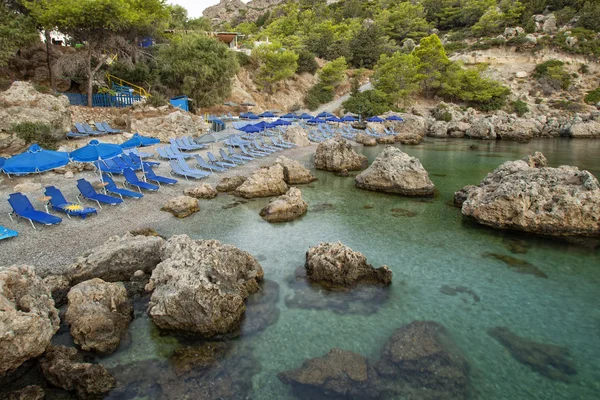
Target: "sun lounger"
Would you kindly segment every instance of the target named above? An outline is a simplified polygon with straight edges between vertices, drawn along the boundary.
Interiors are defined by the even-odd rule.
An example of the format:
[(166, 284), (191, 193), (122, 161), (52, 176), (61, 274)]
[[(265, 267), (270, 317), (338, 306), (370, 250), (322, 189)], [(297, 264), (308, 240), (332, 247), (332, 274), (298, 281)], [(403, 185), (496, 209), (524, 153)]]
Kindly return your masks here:
[(238, 164), (244, 164), (246, 161), (242, 159), (237, 158), (227, 155), (227, 154), (222, 147), (220, 150), (219, 148), (219, 153), (222, 159), (227, 162)]
[(292, 145), (286, 144), (278, 140), (277, 138), (273, 137), (271, 140), (274, 146), (276, 146), (282, 148), (288, 149), (293, 147)]
[(81, 133), (69, 131), (69, 132), (66, 133), (66, 138), (69, 139), (77, 139), (82, 138), (89, 137), (89, 134), (87, 133)]
[(99, 136), (104, 134), (106, 133), (102, 132), (92, 130), (90, 126), (90, 131), (87, 130), (82, 123), (75, 123), (74, 125), (77, 131), (77, 133), (95, 136)]
[(157, 191), (159, 188), (159, 186), (142, 181), (138, 178), (133, 169), (129, 168), (125, 168), (123, 171), (123, 175), (125, 179), (125, 184), (126, 186), (130, 185), (138, 188), (141, 194), (141, 189), (152, 191)]
[(169, 185), (175, 184), (179, 181), (175, 180), (177, 179), (169, 178), (157, 175), (156, 174), (152, 169), (146, 169), (144, 173), (147, 181), (155, 182), (160, 186), (161, 183)]
[(168, 160), (175, 160), (183, 157), (173, 155), (166, 152), (165, 147), (157, 147), (157, 152), (160, 158)]
[(136, 170), (141, 170), (141, 165), (135, 165), (131, 163), (131, 160), (128, 161), (130, 162), (126, 162), (124, 158), (119, 157), (115, 157), (109, 160), (112, 162), (121, 169), (123, 170), (127, 168), (128, 168), (138, 171)]
[[(204, 171), (196, 170), (188, 170), (181, 167), (180, 163), (176, 160), (169, 160), (169, 164), (172, 170), (171, 173), (177, 175), (184, 176), (188, 181), (188, 178), (197, 179), (201, 179), (206, 177), (210, 175), (210, 173), (205, 173)], [(180, 160), (184, 163), (186, 161)]]
[(228, 148), (223, 148), (224, 152), (229, 156), (233, 158), (238, 159), (245, 161), (251, 161), (255, 159), (254, 157), (244, 155), (240, 154), (237, 153), (234, 148), (230, 147), (226, 147)]
[(2, 226), (0, 226), (0, 240), (2, 240), (18, 236), (18, 232), (4, 227)]
[(212, 164), (220, 166), (226, 168), (232, 168), (237, 167), (237, 164), (218, 160), (215, 155), (208, 151), (207, 156)]
[(106, 132), (113, 134), (120, 133), (122, 133), (122, 130), (113, 128), (106, 122), (102, 122), (101, 124), (104, 128)]
[(26, 196), (21, 193), (14, 193), (9, 195), (8, 201), (14, 212), (8, 214), (12, 222), (13, 215), (26, 219), (30, 222), (33, 228), (36, 229), (34, 223), (35, 222), (44, 225), (54, 225), (60, 223), (62, 219), (44, 212), (36, 210)]
[(226, 168), (217, 165), (213, 165), (208, 163), (199, 155), (195, 155), (196, 163), (197, 161), (198, 166), (206, 170), (208, 170), (214, 172), (222, 172), (226, 170)]
[(49, 203), (54, 210), (66, 213), (69, 218), (72, 216), (78, 216), (84, 219), (88, 216), (92, 214), (97, 214), (97, 209), (89, 207), (85, 207), (79, 204), (68, 202), (60, 190), (54, 186), (49, 186), (45, 188), (45, 195), (50, 197)]
[(82, 178), (77, 181), (77, 186), (80, 192), (78, 199), (83, 198), (94, 201), (98, 204), (99, 208), (102, 208), (101, 203), (107, 204), (115, 206), (123, 202), (122, 198), (118, 198), (111, 196), (97, 193), (90, 182)]
[(264, 153), (260, 153), (256, 152), (251, 149), (245, 147), (245, 145), (241, 144), (239, 144), (239, 147), (242, 155), (255, 158), (258, 157), (264, 157), (265, 155)]
[(81, 124), (84, 129), (85, 132), (90, 134), (93, 135), (101, 135), (106, 134), (106, 132), (97, 130), (93, 128), (88, 124), (87, 123), (83, 123)]
[(184, 151), (191, 151), (196, 150), (195, 148), (191, 147), (189, 147), (181, 142), (180, 142), (174, 138), (170, 138), (169, 141), (170, 145), (171, 143), (171, 148)]
[(166, 146), (164, 148), (168, 155), (173, 156), (174, 156), (180, 159), (182, 158), (184, 159), (191, 158), (194, 156), (191, 154), (185, 154), (180, 151), (177, 147), (171, 146)]
[(267, 144), (264, 138), (261, 139), (257, 139), (258, 143), (259, 143), (265, 148), (273, 151), (274, 152), (279, 151), (282, 149), (271, 144)]
[[(128, 156), (133, 162), (137, 164), (141, 164), (142, 160), (137, 154), (134, 153), (130, 153), (125, 156)], [(145, 160), (143, 160), (144, 165), (147, 165), (153, 168), (161, 164), (160, 162)]]
[(192, 138), (186, 136), (181, 138), (182, 142), (188, 146), (193, 147), (194, 147), (197, 149), (203, 149), (207, 147), (206, 145), (202, 144), (195, 143)]
[(142, 198), (144, 195), (141, 193), (122, 188), (118, 188), (116, 184), (112, 178), (109, 175), (105, 174), (103, 176), (103, 181), (107, 184), (104, 188), (107, 192), (118, 195), (122, 200), (124, 196), (136, 199)]

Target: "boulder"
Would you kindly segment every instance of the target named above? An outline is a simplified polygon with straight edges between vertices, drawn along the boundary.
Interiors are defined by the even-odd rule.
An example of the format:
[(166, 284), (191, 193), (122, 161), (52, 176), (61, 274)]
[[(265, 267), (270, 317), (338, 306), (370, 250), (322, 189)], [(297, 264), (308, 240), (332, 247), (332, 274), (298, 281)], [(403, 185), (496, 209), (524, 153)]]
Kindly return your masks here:
[(43, 282), (50, 292), (57, 308), (67, 303), (67, 294), (71, 286), (71, 282), (66, 276), (62, 275), (48, 275), (43, 278)]
[(23, 152), (27, 147), (27, 142), (14, 134), (10, 133), (5, 133), (0, 130), (0, 156), (10, 157), (15, 154)]
[(376, 142), (379, 144), (394, 144), (396, 141), (395, 136), (391, 135), (386, 135), (388, 136), (381, 136), (376, 138)]
[(378, 134), (384, 134), (385, 132), (385, 126), (383, 123), (367, 122), (367, 129), (369, 129), (373, 131)]
[(540, 136), (540, 131), (537, 124), (533, 120), (522, 118), (518, 118), (509, 123), (501, 125), (498, 129), (497, 135), (500, 139), (507, 140), (527, 141), (535, 137)]
[(104, 244), (90, 250), (77, 259), (77, 261), (68, 268), (65, 275), (73, 285), (96, 277), (108, 282), (127, 281), (139, 269), (149, 274), (160, 261), (160, 250), (165, 240), (156, 236), (135, 236), (131, 234), (127, 234), (122, 237), (116, 236), (112, 237)]
[(326, 140), (318, 145), (314, 158), (315, 165), (317, 169), (338, 172), (344, 170), (359, 170), (365, 167), (368, 161), (366, 157), (355, 152), (351, 145), (344, 139), (340, 137)]
[(297, 161), (288, 158), (283, 156), (279, 156), (275, 161), (275, 164), (279, 164), (283, 167), (284, 177), (284, 181), (289, 185), (306, 184), (316, 180), (317, 179), (304, 165)]
[(552, 35), (553, 34), (557, 33), (558, 29), (557, 22), (556, 18), (554, 14), (550, 14), (547, 18), (543, 25), (542, 29), (544, 33)]
[(143, 135), (154, 137), (159, 139), (163, 142), (168, 143), (169, 139), (174, 137), (191, 136), (198, 136), (208, 127), (202, 117), (179, 109), (174, 109), (170, 107), (161, 110), (153, 107), (143, 106), (136, 108), (128, 114), (126, 122), (128, 132), (137, 132)]
[(424, 137), (418, 134), (401, 132), (402, 133), (398, 133), (395, 137), (395, 142), (398, 142), (405, 145), (417, 145), (423, 142), (424, 138)]
[(525, 37), (526, 42), (530, 44), (530, 45), (534, 45), (537, 44), (537, 38), (532, 34), (527, 34)]
[(567, 133), (569, 137), (576, 138), (593, 138), (600, 137), (600, 122), (596, 121), (582, 121), (580, 122), (576, 122), (570, 125), (567, 129)]
[(70, 332), (76, 344), (86, 351), (93, 351), (103, 354), (110, 354), (118, 348), (122, 338), (127, 331), (133, 310), (127, 291), (122, 283), (109, 283), (97, 278), (76, 284), (68, 293), (68, 306), (65, 316), (65, 320), (70, 327)]
[(225, 177), (217, 184), (216, 189), (219, 192), (230, 192), (235, 190), (245, 182), (247, 178), (243, 176), (235, 176), (231, 177)]
[(429, 178), (428, 174), (417, 158), (412, 157), (393, 146), (387, 146), (377, 157), (369, 167), (355, 178), (356, 186), (362, 189), (378, 191), (406, 196), (432, 196), (434, 193), (434, 184)]
[(427, 121), (424, 117), (417, 115), (405, 113), (401, 113), (399, 114), (393, 114), (402, 117), (405, 121), (392, 122), (394, 121), (389, 121), (385, 124), (390, 127), (396, 132), (402, 132), (408, 134), (416, 134), (422, 137), (426, 135), (428, 129), (428, 125)]
[(271, 200), (260, 212), (260, 216), (265, 220), (269, 222), (285, 222), (294, 220), (305, 214), (308, 208), (308, 204), (302, 199), (300, 190), (292, 186), (285, 194)]
[(279, 164), (275, 164), (269, 167), (263, 167), (254, 172), (235, 190), (235, 194), (245, 198), (267, 197), (280, 195), (285, 193), (288, 188), (285, 179), (283, 166)]
[(169, 200), (162, 206), (161, 210), (164, 211), (169, 212), (178, 218), (184, 218), (196, 212), (200, 211), (200, 207), (196, 198), (185, 195), (173, 197)]
[(214, 198), (218, 196), (218, 192), (209, 184), (205, 183), (189, 188), (184, 189), (184, 195), (195, 198), (200, 199), (210, 199)]
[(431, 137), (442, 138), (446, 138), (448, 135), (448, 123), (444, 121), (435, 121), (429, 128), (429, 130), (427, 134), (427, 136)]
[(153, 272), (146, 290), (153, 291), (148, 310), (150, 316), (156, 325), (162, 329), (188, 332), (198, 334), (204, 337), (211, 337), (234, 333), (239, 327), (246, 308), (244, 301), (249, 295), (259, 290), (259, 283), (264, 275), (262, 267), (250, 254), (230, 245), (226, 245), (214, 240), (192, 240), (188, 235), (177, 235), (170, 238), (162, 248), (162, 261)]
[(40, 356), (49, 344), (51, 339), (58, 330), (60, 322), (58, 313), (50, 292), (41, 279), (35, 273), (34, 269), (28, 266), (0, 267), (0, 375), (21, 365), (26, 360)]
[(515, 72), (517, 73), (515, 74), (517, 78), (526, 78), (528, 75), (529, 74), (525, 71), (517, 71), (519, 72)]
[(355, 139), (356, 142), (365, 146), (375, 146), (377, 145), (377, 141), (374, 137), (361, 133), (357, 133)]
[(538, 152), (521, 160), (506, 162), (491, 173), (476, 187), (467, 190), (468, 195), (462, 204), (462, 214), (473, 218), (479, 223), (496, 228), (518, 230), (537, 234), (553, 236), (575, 236), (600, 237), (600, 186), (597, 179), (590, 173), (571, 166), (562, 166), (555, 168), (548, 167), (544, 155)]
[(294, 125), (287, 128), (285, 132), (283, 133), (283, 137), (286, 142), (294, 143), (298, 146), (302, 147), (312, 145), (308, 138), (307, 132), (299, 125)]
[(475, 139), (496, 139), (496, 133), (493, 126), (487, 118), (479, 118), (474, 121), (466, 132), (466, 136)]
[(390, 284), (392, 279), (392, 271), (385, 265), (377, 269), (367, 263), (366, 257), (359, 252), (354, 251), (340, 242), (335, 243), (322, 243), (309, 249), (306, 254), (305, 268), (307, 273), (307, 278), (312, 282), (320, 285), (328, 289), (349, 289), (361, 284), (378, 284), (386, 286)]
[(35, 385), (31, 385), (23, 388), (19, 390), (13, 391), (4, 395), (5, 396), (0, 397), (5, 400), (41, 400), (45, 398), (45, 393), (43, 389), (39, 386)]
[(447, 128), (447, 133), (450, 137), (455, 138), (463, 138), (470, 127), (470, 123), (462, 122), (452, 121), (448, 123)]
[(53, 385), (69, 391), (75, 391), (79, 397), (85, 399), (103, 395), (111, 390), (115, 385), (115, 378), (101, 365), (88, 363), (84, 362), (83, 357), (75, 348), (60, 346), (50, 346), (43, 357), (40, 361), (41, 368), (45, 378)]

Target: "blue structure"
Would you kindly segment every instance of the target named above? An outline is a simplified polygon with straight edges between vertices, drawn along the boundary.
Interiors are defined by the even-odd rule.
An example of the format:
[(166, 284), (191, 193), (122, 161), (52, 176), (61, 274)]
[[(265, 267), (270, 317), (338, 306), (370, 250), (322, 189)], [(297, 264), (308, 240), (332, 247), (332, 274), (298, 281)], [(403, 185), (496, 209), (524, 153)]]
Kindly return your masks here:
[(136, 147), (142, 147), (155, 145), (160, 143), (160, 139), (148, 137), (143, 136), (136, 132), (130, 139), (120, 145), (124, 149), (128, 149)]
[(403, 118), (398, 116), (393, 115), (387, 118), (386, 119), (386, 120), (391, 121), (404, 121), (404, 119)]
[(39, 145), (33, 144), (25, 152), (16, 155), (6, 160), (2, 168), (3, 171), (8, 174), (23, 175), (33, 173), (38, 173), (47, 171), (67, 165), (69, 161), (68, 153), (64, 152), (60, 152), (42, 149)]
[[(92, 95), (92, 107), (114, 107), (121, 108), (131, 106), (142, 100), (142, 96), (129, 93), (119, 93), (115, 95), (97, 93)], [(70, 105), (81, 106), (87, 106), (88, 104), (87, 94), (71, 93), (62, 93), (69, 99)]]
[(70, 158), (74, 161), (81, 162), (92, 162), (104, 159), (104, 160), (113, 158), (123, 153), (123, 150), (121, 146), (114, 144), (106, 143), (102, 143), (96, 140), (91, 140), (87, 145), (74, 151), (69, 154)]
[(181, 109), (185, 111), (189, 111), (189, 100), (188, 96), (179, 96), (170, 99), (170, 104), (175, 107)]
[(385, 120), (377, 116), (374, 116), (367, 119), (368, 122), (383, 123), (384, 121)]

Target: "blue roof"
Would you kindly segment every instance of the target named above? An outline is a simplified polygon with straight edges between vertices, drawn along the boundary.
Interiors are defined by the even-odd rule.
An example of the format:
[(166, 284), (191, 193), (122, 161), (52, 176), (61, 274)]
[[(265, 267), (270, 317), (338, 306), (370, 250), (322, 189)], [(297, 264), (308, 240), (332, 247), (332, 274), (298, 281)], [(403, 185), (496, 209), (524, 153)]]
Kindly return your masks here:
[(38, 144), (33, 144), (24, 152), (11, 157), (5, 161), (2, 168), (6, 174), (25, 174), (34, 173), (47, 171), (67, 165), (69, 162), (69, 158), (68, 153), (42, 149)]
[(279, 119), (271, 123), (275, 126), (286, 126), (291, 125), (291, 122), (283, 120), (284, 119)]
[(135, 133), (130, 139), (120, 145), (123, 149), (127, 149), (135, 147), (142, 147), (154, 145), (160, 143), (160, 139), (147, 137)]
[(102, 143), (92, 139), (87, 145), (74, 151), (69, 154), (70, 158), (74, 161), (83, 162), (91, 162), (103, 159), (108, 159), (113, 158), (123, 153), (122, 147), (116, 144)]

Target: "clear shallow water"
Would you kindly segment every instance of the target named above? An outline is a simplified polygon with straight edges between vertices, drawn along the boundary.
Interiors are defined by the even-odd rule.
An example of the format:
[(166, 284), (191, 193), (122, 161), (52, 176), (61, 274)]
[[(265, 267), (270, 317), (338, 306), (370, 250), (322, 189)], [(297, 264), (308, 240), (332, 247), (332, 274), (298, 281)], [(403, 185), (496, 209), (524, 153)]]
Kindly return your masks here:
[[(308, 214), (299, 221), (273, 225), (263, 221), (257, 213), (269, 199), (260, 199), (226, 210), (220, 208), (234, 199), (228, 196), (202, 202), (200, 214), (156, 229), (166, 236), (185, 233), (195, 238), (214, 239), (233, 244), (258, 257), (265, 271), (265, 277), (280, 283), (279, 320), (261, 333), (236, 340), (236, 345), (250, 347), (258, 365), (252, 363), (252, 389), (248, 397), (255, 399), (292, 399), (290, 389), (277, 378), (277, 372), (298, 367), (305, 359), (320, 356), (335, 346), (376, 358), (380, 348), (395, 329), (416, 319), (437, 321), (447, 328), (470, 362), (473, 399), (600, 399), (600, 251), (556, 241), (494, 230), (463, 222), (459, 209), (449, 206), (455, 191), (467, 184), (475, 184), (502, 162), (519, 158), (533, 151), (542, 151), (552, 166), (566, 164), (579, 166), (600, 177), (600, 141), (541, 140), (527, 144), (508, 142), (479, 142), (455, 140), (438, 140), (413, 147), (403, 146), (404, 151), (419, 158), (436, 185), (437, 197), (424, 201), (359, 190), (354, 187), (353, 177), (343, 178), (317, 170), (318, 182), (300, 188), (310, 206)], [(306, 249), (322, 241), (339, 241), (363, 253), (374, 266), (387, 265), (395, 272), (388, 299), (376, 313), (367, 315), (341, 314), (330, 311), (287, 308), (285, 298), (295, 295), (288, 283), (297, 267), (303, 265)], [(569, 384), (548, 379), (512, 358), (509, 352), (485, 332), (495, 326), (506, 326), (518, 335), (536, 341), (564, 346), (570, 350), (578, 372)], [(131, 326), (132, 343), (128, 348), (100, 361), (110, 367), (137, 362), (149, 364), (164, 361), (180, 344), (177, 339), (159, 335), (142, 311)], [(549, 277), (545, 278), (515, 272), (497, 259), (482, 256), (485, 252), (512, 256), (532, 264)], [(443, 285), (466, 286), (480, 297), (479, 303), (466, 294), (451, 296), (439, 292)], [(529, 246), (527, 254), (513, 254), (506, 248), (507, 239), (519, 239)], [(361, 148), (371, 161), (383, 148)], [(393, 216), (393, 208), (408, 210), (415, 216)], [(472, 143), (480, 147), (475, 150), (468, 148)]]

